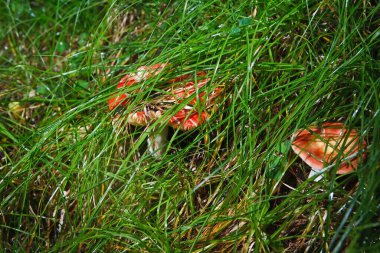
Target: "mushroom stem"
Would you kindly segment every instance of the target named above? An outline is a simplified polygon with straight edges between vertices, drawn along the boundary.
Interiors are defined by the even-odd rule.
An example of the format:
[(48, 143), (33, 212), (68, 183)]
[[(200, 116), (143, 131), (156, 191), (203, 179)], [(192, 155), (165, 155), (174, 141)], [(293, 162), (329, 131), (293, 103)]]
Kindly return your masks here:
[(316, 182), (320, 181), (323, 177), (323, 172), (325, 171), (316, 170), (312, 168), (309, 174), (308, 178), (312, 178), (313, 176), (318, 175), (314, 180)]
[(168, 131), (168, 125), (164, 127), (159, 129), (154, 129), (152, 134), (148, 137), (148, 152), (154, 156), (157, 157), (161, 157), (164, 153), (166, 150), (167, 145), (168, 141), (167, 139)]

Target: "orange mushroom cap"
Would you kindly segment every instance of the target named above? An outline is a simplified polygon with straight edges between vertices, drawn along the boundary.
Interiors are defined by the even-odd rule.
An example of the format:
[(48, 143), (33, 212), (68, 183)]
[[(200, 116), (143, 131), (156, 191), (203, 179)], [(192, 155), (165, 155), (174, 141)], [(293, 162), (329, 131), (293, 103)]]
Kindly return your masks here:
[[(295, 153), (300, 156), (300, 158), (314, 170), (321, 170), (327, 166), (337, 162), (336, 160), (339, 155), (339, 159), (345, 159), (340, 164), (337, 174), (344, 174), (349, 173), (358, 168), (358, 165), (361, 159), (365, 158), (365, 152), (361, 156), (355, 155), (355, 154), (366, 147), (366, 141), (360, 141), (358, 132), (354, 129), (350, 130), (342, 123), (336, 123), (326, 122), (321, 127), (315, 126), (311, 126), (307, 129), (298, 130), (293, 136), (294, 140), (292, 144), (292, 148)], [(348, 159), (349, 156), (354, 156), (350, 159)]]

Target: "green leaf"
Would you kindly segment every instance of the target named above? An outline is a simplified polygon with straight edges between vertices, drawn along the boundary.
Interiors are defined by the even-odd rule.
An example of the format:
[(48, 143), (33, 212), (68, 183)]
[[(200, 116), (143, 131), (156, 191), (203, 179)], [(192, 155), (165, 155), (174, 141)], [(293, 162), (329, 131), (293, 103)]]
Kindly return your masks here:
[(36, 90), (38, 94), (45, 96), (49, 95), (51, 93), (49, 89), (46, 85), (40, 85), (36, 87)]
[(233, 35), (238, 35), (241, 31), (242, 30), (238, 27), (233, 27), (231, 30), (230, 34)]
[(287, 163), (287, 154), (290, 148), (291, 143), (289, 140), (285, 140), (277, 145), (274, 149), (274, 151), (270, 157), (269, 156), (268, 163), (269, 167), (268, 174), (269, 177), (277, 180), (281, 179), (282, 172), (281, 168), (285, 167)]
[(78, 45), (85, 45), (88, 41), (88, 34), (86, 33), (81, 33), (79, 37), (78, 43), (80, 44)]
[(79, 80), (76, 82), (76, 86), (74, 87), (83, 89), (87, 90), (89, 86), (89, 82), (83, 80)]
[(13, 141), (13, 142), (18, 143), (18, 141), (16, 137), (0, 122), (0, 134), (1, 134), (7, 137)]
[(59, 41), (56, 47), (56, 51), (60, 53), (62, 53), (66, 51), (69, 47), (68, 43), (65, 41)]
[(239, 20), (239, 27), (243, 27), (248, 26), (252, 23), (252, 19), (250, 17), (246, 17)]
[(277, 145), (275, 149), (276, 151), (284, 155), (287, 153), (290, 148), (291, 144), (290, 140), (286, 140), (282, 142)]

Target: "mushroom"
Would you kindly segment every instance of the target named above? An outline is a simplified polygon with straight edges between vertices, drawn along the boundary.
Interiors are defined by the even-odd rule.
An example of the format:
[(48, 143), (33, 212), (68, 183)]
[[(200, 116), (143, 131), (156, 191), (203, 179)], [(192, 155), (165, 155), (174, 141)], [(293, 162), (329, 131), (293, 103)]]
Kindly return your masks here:
[(314, 181), (318, 181), (322, 179), (322, 173), (326, 170), (332, 167), (339, 162), (339, 167), (336, 174), (346, 174), (356, 170), (361, 159), (365, 158), (365, 153), (360, 152), (366, 147), (366, 142), (359, 139), (359, 135), (357, 131), (353, 129), (351, 130), (342, 123), (330, 122), (326, 122), (320, 127), (314, 125), (307, 128), (296, 131), (293, 136), (292, 149), (303, 161), (311, 167), (310, 178), (317, 174), (321, 174)]
[[(220, 96), (222, 88), (218, 87), (208, 93), (204, 90), (199, 90), (210, 82), (210, 78), (205, 78), (196, 83), (184, 80), (191, 78), (190, 74), (174, 78), (167, 82), (174, 86), (164, 91), (163, 94), (158, 94), (138, 110), (130, 113), (126, 117), (126, 123), (137, 126), (147, 126), (155, 122), (158, 123), (148, 137), (148, 152), (159, 158), (166, 151), (168, 128), (169, 126), (175, 128), (186, 131), (193, 129), (208, 120), (209, 116), (207, 111), (213, 104), (216, 98)], [(157, 64), (153, 66), (144, 66), (139, 68), (136, 74), (132, 73), (123, 77), (117, 86), (118, 89), (136, 84), (153, 76), (158, 75), (167, 64)], [(128, 94), (122, 94), (109, 100), (109, 109), (112, 110), (128, 105), (127, 98)], [(177, 105), (182, 103), (186, 105), (173, 116), (167, 117), (165, 112)], [(198, 78), (207, 74), (204, 72), (196, 72)], [(195, 94), (197, 95), (185, 104), (184, 101)]]

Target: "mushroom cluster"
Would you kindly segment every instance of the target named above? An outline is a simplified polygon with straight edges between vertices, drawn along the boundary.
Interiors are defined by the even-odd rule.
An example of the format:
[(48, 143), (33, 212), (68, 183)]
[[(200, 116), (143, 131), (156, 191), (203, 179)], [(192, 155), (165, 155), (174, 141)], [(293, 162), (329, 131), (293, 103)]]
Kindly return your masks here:
[(303, 161), (311, 167), (309, 178), (317, 174), (321, 174), (314, 180), (316, 181), (320, 180), (324, 170), (332, 167), (337, 163), (339, 166), (336, 174), (347, 174), (357, 169), (360, 161), (365, 158), (365, 153), (363, 151), (367, 145), (364, 140), (360, 140), (358, 132), (354, 129), (350, 129), (342, 123), (332, 122), (327, 122), (319, 126), (311, 126), (306, 129), (301, 129), (295, 132), (293, 135), (292, 149)]
[[(191, 80), (193, 75), (189, 74), (180, 76), (167, 81), (169, 87), (161, 93), (153, 94), (151, 99), (146, 102), (135, 110), (133, 110), (123, 117), (128, 124), (138, 126), (147, 126), (156, 122), (160, 123), (148, 137), (148, 149), (150, 153), (159, 158), (166, 150), (168, 126), (185, 131), (193, 129), (199, 126), (208, 120), (210, 116), (210, 111), (213, 106), (215, 101), (220, 95), (223, 89), (221, 86), (215, 88), (211, 87), (210, 78), (206, 78), (207, 73), (199, 71), (195, 73), (199, 81), (195, 81)], [(140, 88), (142, 82), (159, 75), (164, 69), (170, 66), (166, 63), (161, 63), (150, 66), (143, 66), (138, 68), (136, 73), (130, 73), (124, 76), (117, 85), (117, 89), (121, 89), (128, 86), (139, 85), (134, 92), (141, 92)], [(115, 118), (121, 117), (120, 111), (130, 105), (129, 100), (130, 94), (124, 93), (123, 94), (110, 98), (108, 102), (109, 109), (117, 111)], [(177, 112), (169, 117), (168, 111)], [(176, 110), (177, 105), (180, 109)]]

